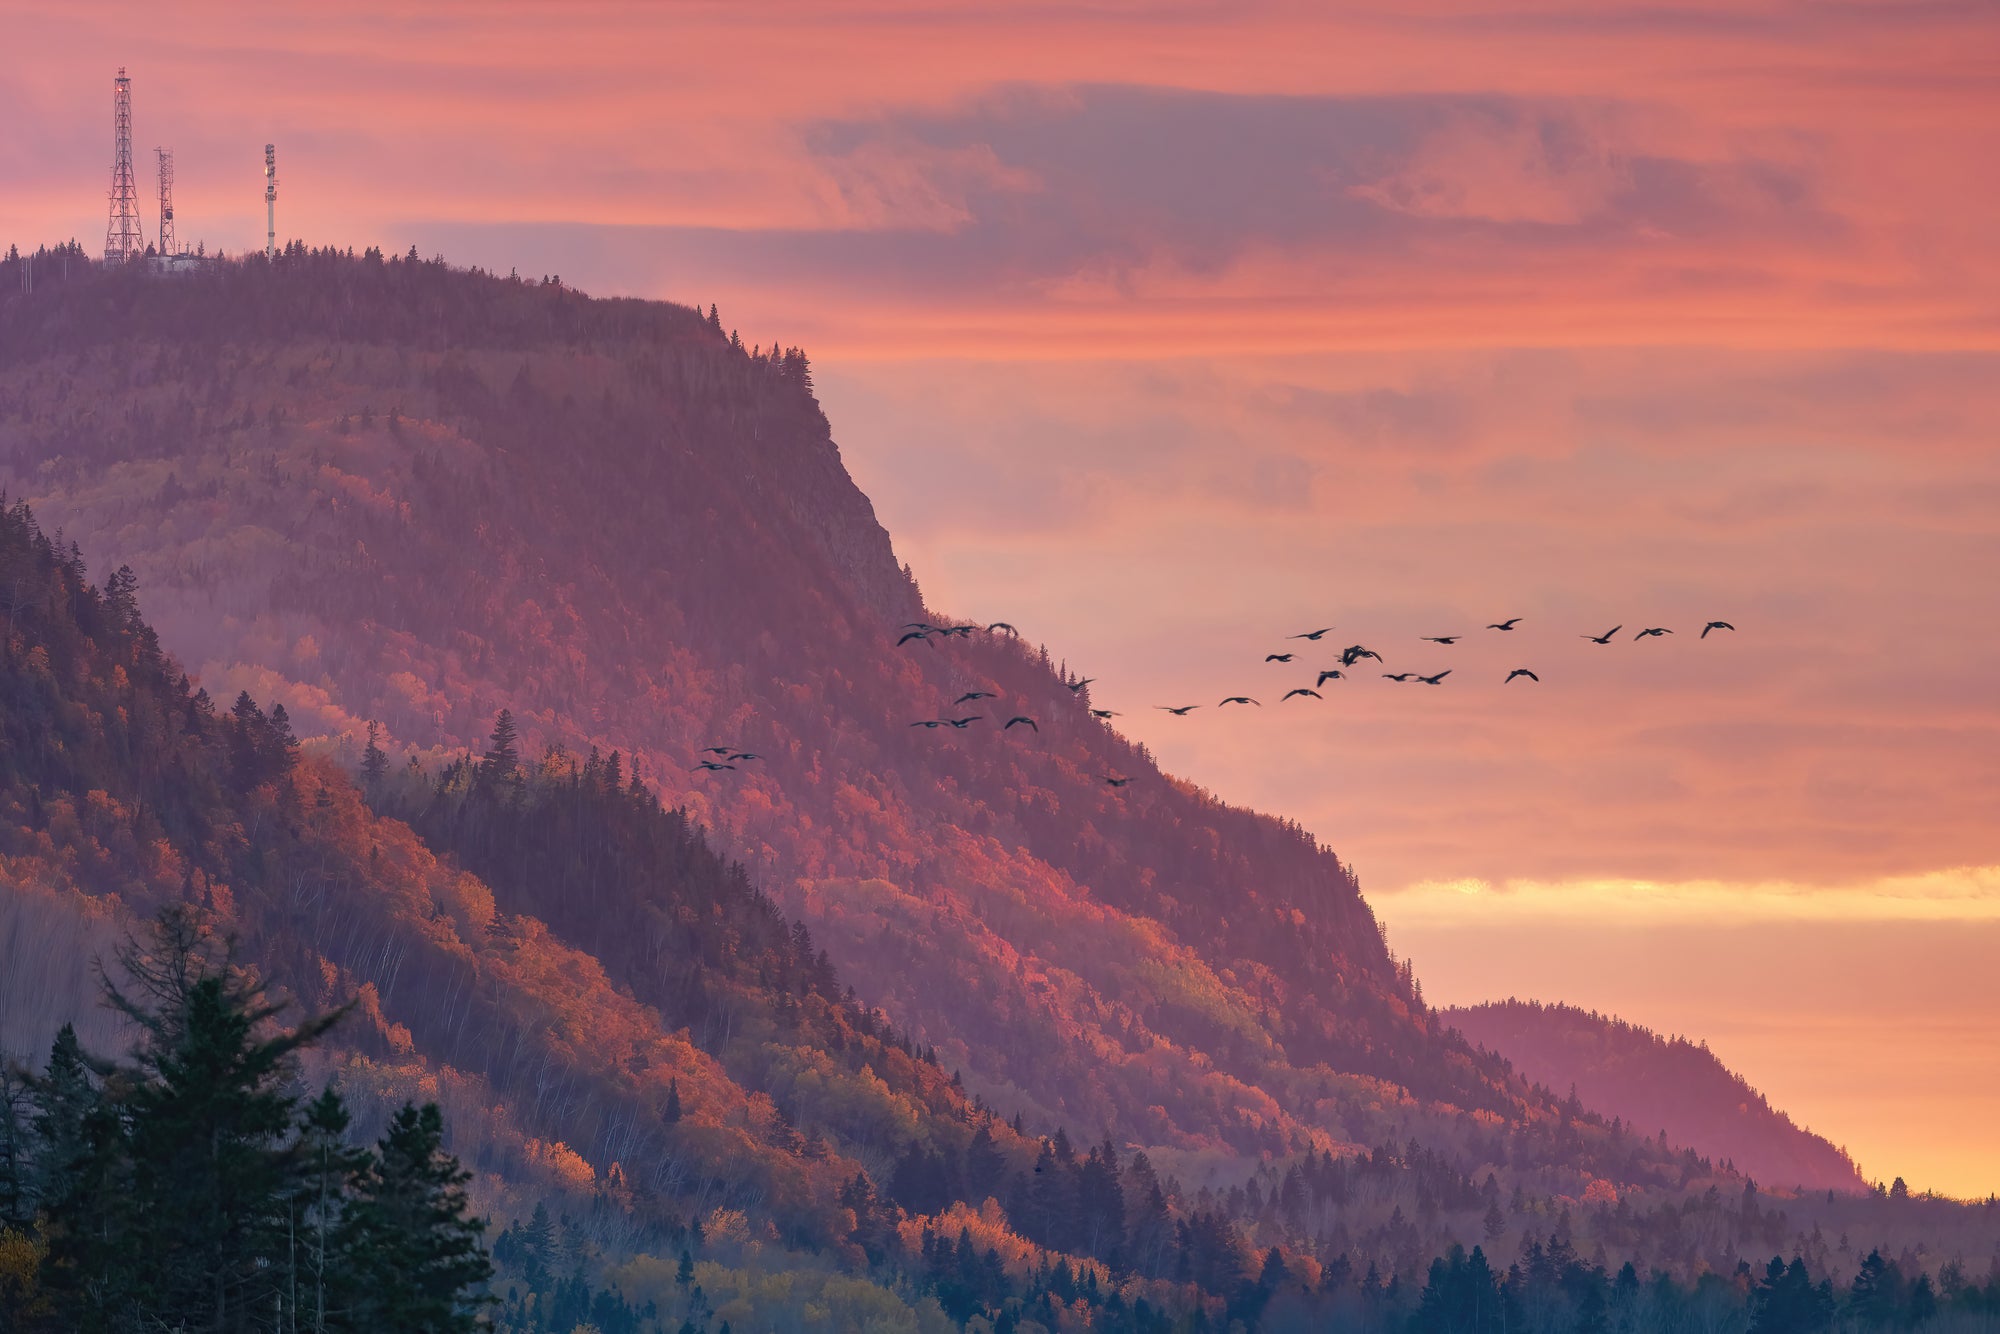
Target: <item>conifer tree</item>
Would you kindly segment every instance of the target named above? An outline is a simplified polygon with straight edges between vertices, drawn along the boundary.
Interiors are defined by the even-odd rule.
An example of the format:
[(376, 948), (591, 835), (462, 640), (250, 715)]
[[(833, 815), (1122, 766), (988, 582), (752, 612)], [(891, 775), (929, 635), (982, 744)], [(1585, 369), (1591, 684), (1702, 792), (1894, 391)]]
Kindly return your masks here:
[(106, 999), (139, 1033), (135, 1053), (122, 1065), (92, 1060), (67, 1026), (57, 1035), (44, 1072), (28, 1081), (23, 1137), (20, 1098), (0, 1097), (0, 1144), (25, 1171), (11, 1196), (35, 1214), (27, 1228), (0, 1228), (6, 1274), (0, 1274), (0, 1328), (67, 1330), (342, 1331), (454, 1331), (471, 1328), (475, 1290), (491, 1272), (478, 1241), (484, 1224), (469, 1217), (463, 1187), (468, 1175), (441, 1148), (442, 1122), (436, 1107), (403, 1108), (376, 1155), (347, 1145), (348, 1111), (330, 1088), (301, 1110), (291, 1091), (297, 1050), (329, 1029), (345, 1011), (312, 1017), (287, 1030), (275, 1021), (283, 1008), (204, 931), (194, 911), (178, 904), (162, 913), (147, 949), (130, 943), (117, 954), (122, 985), (105, 980)]
[(511, 778), (518, 770), (519, 756), (517, 731), (509, 709), (503, 708), (497, 714), (490, 738), (490, 744), (482, 759), (480, 770), (481, 775), (489, 779), (500, 780)]
[(40, 1282), (60, 1322), (79, 1328), (106, 1319), (123, 1305), (130, 1284), (116, 1244), (130, 1215), (125, 1206), (127, 1165), (123, 1125), (108, 1104), (71, 1025), (65, 1024), (54, 1039), (44, 1073), (30, 1082), (32, 1162), (28, 1177), (46, 1249)]
[(290, 725), (288, 714), (283, 703), (275, 704), (269, 716), (266, 767), (272, 777), (281, 777), (290, 773), (296, 765), (299, 744)]
[(544, 1202), (538, 1201), (529, 1222), (520, 1234), (523, 1249), (528, 1259), (527, 1267), (531, 1285), (539, 1287), (547, 1282), (555, 1270), (557, 1238), (555, 1226)]
[(342, 1099), (330, 1086), (303, 1111), (297, 1148), (298, 1181), (293, 1201), (291, 1251), (296, 1258), (288, 1301), (300, 1328), (318, 1334), (344, 1327), (343, 1320), (356, 1304), (354, 1276), (341, 1254), (347, 1227), (347, 1204), (353, 1190), (371, 1166), (371, 1155), (348, 1144), (346, 1135), (351, 1119)]
[(464, 1186), (472, 1177), (442, 1147), (443, 1123), (435, 1103), (418, 1107), (405, 1103), (380, 1143), (372, 1170), (363, 1178), (354, 1208), (348, 1255), (363, 1286), (357, 1321), (364, 1328), (439, 1334), (476, 1329), (478, 1301), (467, 1294), (490, 1278), (492, 1269), (479, 1241), (486, 1223), (469, 1215)]
[(266, 781), (265, 762), (268, 722), (262, 710), (246, 690), (240, 692), (231, 709), (231, 715), (234, 725), (230, 738), (232, 776), (236, 787), (246, 793)]
[(29, 1163), (28, 1144), (30, 1104), (27, 1089), (9, 1065), (0, 1060), (0, 1228), (25, 1225), (32, 1216), (32, 1196), (28, 1182)]
[(289, 1031), (271, 1025), (284, 1006), (267, 998), (262, 984), (214, 948), (186, 907), (162, 915), (150, 952), (128, 945), (119, 955), (136, 995), (107, 982), (107, 1001), (136, 1025), (142, 1038), (121, 1104), (131, 1164), (130, 1222), (122, 1256), (132, 1272), (135, 1299), (164, 1324), (219, 1330), (247, 1328), (249, 1313), (273, 1310), (286, 1266), (287, 1199), (294, 1186), (295, 1162), (291, 1145), (295, 1099), (284, 1090), (295, 1052), (330, 1029), (342, 1012), (312, 1017)]
[(665, 1103), (662, 1110), (662, 1119), (664, 1123), (671, 1125), (680, 1121), (684, 1113), (678, 1089), (678, 1079), (670, 1079), (670, 1085)]
[(981, 1199), (991, 1195), (998, 1189), (1005, 1171), (1006, 1161), (995, 1144), (988, 1121), (982, 1119), (965, 1152), (965, 1171), (966, 1185), (972, 1199)]
[(379, 725), (374, 721), (369, 721), (367, 732), (367, 740), (363, 755), (362, 773), (370, 795), (378, 791), (388, 771), (388, 756), (379, 743)]
[(108, 618), (114, 631), (122, 635), (137, 629), (141, 624), (137, 599), (137, 578), (129, 566), (120, 566), (104, 583), (104, 600)]

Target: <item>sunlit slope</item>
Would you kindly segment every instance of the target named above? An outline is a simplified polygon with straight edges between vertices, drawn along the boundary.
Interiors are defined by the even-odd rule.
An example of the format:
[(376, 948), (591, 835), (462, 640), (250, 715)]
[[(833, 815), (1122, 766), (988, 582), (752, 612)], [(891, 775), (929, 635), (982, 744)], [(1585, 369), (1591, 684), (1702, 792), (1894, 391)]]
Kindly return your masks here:
[[(522, 773), (491, 765), (439, 783), (393, 779), (434, 840), (373, 812), (343, 768), (297, 750), (283, 713), (244, 698), (220, 709), (164, 655), (119, 574), (94, 588), (80, 557), (49, 540), (20, 503), (0, 515), (0, 578), (10, 593), (0, 677), (0, 1059), (31, 1065), (61, 1022), (75, 1023), (93, 1050), (115, 1055), (125, 1038), (97, 1005), (97, 974), (118, 940), (168, 904), (185, 904), (293, 1001), (315, 1010), (352, 1006), (311, 1076), (339, 1075), (366, 1113), (414, 1096), (446, 1101), (461, 1156), (479, 1168), (486, 1197), (554, 1194), (591, 1201), (634, 1235), (657, 1237), (715, 1209), (742, 1209), (787, 1245), (848, 1255), (855, 1221), (841, 1194), (863, 1170), (888, 1181), (914, 1143), (957, 1156), (981, 1138), (995, 1174), (1029, 1167), (1035, 1150), (1002, 1122), (979, 1116), (945, 1070), (849, 998), (811, 941), (642, 787), (587, 761)], [(534, 860), (489, 885), (434, 847), (477, 861), (478, 826), (499, 820), (545, 847), (589, 845), (618, 860), (628, 901), (617, 915), (629, 951), (619, 977), (521, 907), (523, 879), (542, 880)]]

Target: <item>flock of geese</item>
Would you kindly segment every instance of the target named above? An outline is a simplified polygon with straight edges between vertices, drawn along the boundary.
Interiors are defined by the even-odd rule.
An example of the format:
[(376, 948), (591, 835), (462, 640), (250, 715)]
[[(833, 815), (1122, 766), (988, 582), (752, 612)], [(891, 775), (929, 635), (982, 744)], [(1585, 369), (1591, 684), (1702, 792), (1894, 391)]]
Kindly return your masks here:
[[(1329, 681), (1346, 679), (1359, 664), (1368, 661), (1387, 666), (1381, 654), (1359, 643), (1340, 650), (1339, 666), (1320, 669), (1312, 686), (1292, 688), (1281, 697), (1281, 702), (1296, 698), (1325, 699), (1320, 690)], [(895, 646), (900, 648), (915, 641), (935, 645), (939, 639), (966, 638), (980, 632), (977, 625), (938, 625), (916, 621), (903, 625)], [(700, 752), (708, 757), (692, 767), (698, 771), (734, 770), (740, 762), (758, 760), (760, 755), (726, 746), (710, 746)], [(911, 728), (964, 730), (988, 718), (984, 713), (916, 720)], [(1406, 671), (1378, 673), (1384, 680), (1437, 686), (1454, 673), (1450, 668), (1430, 674)], [(993, 691), (971, 690), (952, 701), (953, 710), (998, 697)], [(999, 724), (1003, 733), (1021, 725), (1039, 734), (1037, 719), (1017, 713)], [(1611, 645), (1626, 627), (1620, 623), (1600, 635), (1582, 634), (1580, 638), (1600, 646)], [(1529, 667), (1517, 667), (1506, 673), (1503, 686), (1523, 677), (1538, 684), (1542, 678)], [(1337, 627), (1330, 626), (1286, 636), (1317, 644)], [(1656, 626), (1638, 629), (1630, 641), (1673, 635), (1673, 628)], [(1232, 705), (1262, 707), (1260, 700), (1245, 695), (1223, 697), (1217, 709)], [(1420, 637), (1420, 641), (1449, 648), (1467, 636), (1460, 634)], [(1526, 618), (1518, 616), (1484, 626), (1489, 631), (1512, 632)], [(1706, 621), (1697, 638), (1705, 640), (1712, 631), (1737, 629), (1730, 621)], [(1019, 637), (1017, 629), (1006, 621), (986, 625), (984, 633)], [(1186, 717), (1202, 704), (1153, 706), (1177, 717)], [(1265, 663), (1290, 664), (1298, 652), (1275, 652), (1264, 655)], [(1123, 788), (1134, 780), (1128, 777), (1097, 775), (1109, 788)], [(1076, 696), (1097, 679), (1087, 677), (1062, 684)], [(1101, 721), (1121, 716), (1112, 709), (1089, 708), (1090, 715)]]

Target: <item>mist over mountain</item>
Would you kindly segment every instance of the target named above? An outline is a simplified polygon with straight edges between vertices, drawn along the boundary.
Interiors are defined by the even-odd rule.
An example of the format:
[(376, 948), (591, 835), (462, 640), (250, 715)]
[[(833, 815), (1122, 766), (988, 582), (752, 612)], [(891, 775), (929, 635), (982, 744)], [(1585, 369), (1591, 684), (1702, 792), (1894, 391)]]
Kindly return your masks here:
[[(100, 1051), (128, 1037), (94, 1010), (91, 961), (167, 904), (194, 910), (299, 1005), (355, 1009), (300, 1077), (339, 1083), (370, 1134), (405, 1097), (438, 1101), (495, 1231), (503, 1329), (973, 1329), (1406, 1328), (1437, 1303), (1508, 1301), (1534, 1329), (1741, 1314), (1808, 1279), (1866, 1271), (1858, 1240), (1881, 1237), (1914, 1311), (1949, 1258), (1990, 1255), (2000, 1213), (1949, 1201), (1758, 1190), (1647, 1098), (1681, 1054), (1600, 1025), (1605, 1097), (1560, 1096), (1533, 1057), (1475, 1047), (1389, 954), (1352, 874), (1303, 829), (1213, 800), (1088, 713), (1088, 685), (1039, 645), (984, 628), (897, 645), (905, 622), (940, 622), (842, 466), (802, 351), (742, 345), (711, 310), (586, 296), (421, 261), (292, 248), (170, 281), (88, 265), (25, 293), (0, 261), (0, 685), (0, 1050), (31, 1067), (63, 1021)], [(1961, 1267), (1948, 1301), (2000, 1306), (2000, 1284)], [(921, 728), (976, 691), (968, 728)], [(1781, 1249), (1800, 1258), (1761, 1279), (1747, 1265)], [(0, 1242), (38, 1225), (0, 1216)], [(710, 746), (736, 767), (695, 769)]]
[(1623, 1020), (1570, 1006), (1511, 1000), (1441, 1011), (1441, 1018), (1479, 1046), (1505, 1056), (1519, 1073), (1548, 1089), (1573, 1091), (1587, 1105), (1636, 1125), (1656, 1127), (1673, 1143), (1692, 1145), (1763, 1184), (1849, 1191), (1865, 1190), (1866, 1184), (1847, 1153), (1795, 1123), (1702, 1045), (1682, 1037), (1668, 1038)]

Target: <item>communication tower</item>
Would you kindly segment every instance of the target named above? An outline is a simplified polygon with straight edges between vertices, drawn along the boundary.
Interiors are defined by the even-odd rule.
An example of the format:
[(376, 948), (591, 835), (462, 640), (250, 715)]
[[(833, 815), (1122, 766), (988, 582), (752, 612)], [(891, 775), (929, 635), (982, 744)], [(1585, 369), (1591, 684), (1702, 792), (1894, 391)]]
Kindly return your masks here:
[(115, 80), (114, 116), (115, 128), (115, 153), (112, 177), (105, 258), (107, 262), (124, 262), (144, 255), (145, 245), (138, 211), (131, 145), (131, 101), (130, 80), (122, 66)]
[(158, 252), (162, 257), (177, 254), (177, 244), (172, 194), (174, 179), (174, 161), (172, 149), (155, 148), (158, 167), (159, 222), (158, 227)]
[(275, 259), (275, 202), (277, 195), (277, 179), (275, 173), (275, 145), (267, 143), (265, 151), (265, 172), (266, 182), (265, 199), (267, 206), (267, 259)]

